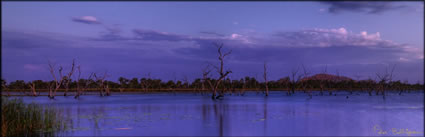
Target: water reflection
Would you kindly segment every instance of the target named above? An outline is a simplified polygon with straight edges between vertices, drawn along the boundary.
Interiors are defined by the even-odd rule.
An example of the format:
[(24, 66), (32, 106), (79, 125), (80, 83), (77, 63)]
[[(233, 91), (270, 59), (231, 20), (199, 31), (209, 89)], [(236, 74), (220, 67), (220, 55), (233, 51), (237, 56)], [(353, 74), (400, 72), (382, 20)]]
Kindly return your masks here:
[(372, 128), (378, 124), (382, 129), (401, 128), (423, 132), (423, 109), (411, 109), (411, 107), (418, 108), (423, 108), (423, 93), (418, 95), (407, 95), (394, 98), (390, 97), (383, 103), (382, 98), (365, 95), (367, 98), (356, 95), (347, 100), (344, 96), (317, 96), (313, 99), (307, 100), (308, 96), (296, 96), (288, 97), (283, 95), (266, 97), (254, 94), (243, 96), (226, 96), (225, 100), (212, 101), (208, 96), (178, 95), (116, 95), (105, 98), (93, 96), (84, 96), (78, 101), (72, 99), (60, 98), (54, 101), (47, 101), (43, 98), (27, 98), (42, 103), (53, 103), (65, 109), (65, 114), (72, 118), (73, 124), (67, 135), (74, 136), (115, 136), (138, 135), (151, 136), (155, 135), (200, 136), (309, 136), (315, 135), (328, 136), (371, 136), (380, 135)]

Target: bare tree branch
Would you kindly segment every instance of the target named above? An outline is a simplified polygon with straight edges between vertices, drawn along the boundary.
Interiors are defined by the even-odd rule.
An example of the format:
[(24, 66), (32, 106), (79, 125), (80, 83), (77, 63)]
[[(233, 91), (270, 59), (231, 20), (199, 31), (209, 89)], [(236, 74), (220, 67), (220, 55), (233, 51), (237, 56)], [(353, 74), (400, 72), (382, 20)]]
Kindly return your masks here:
[(268, 62), (264, 61), (264, 72), (263, 77), (265, 81), (265, 84), (266, 96), (270, 95), (269, 94), (268, 84), (267, 75), (267, 63)]

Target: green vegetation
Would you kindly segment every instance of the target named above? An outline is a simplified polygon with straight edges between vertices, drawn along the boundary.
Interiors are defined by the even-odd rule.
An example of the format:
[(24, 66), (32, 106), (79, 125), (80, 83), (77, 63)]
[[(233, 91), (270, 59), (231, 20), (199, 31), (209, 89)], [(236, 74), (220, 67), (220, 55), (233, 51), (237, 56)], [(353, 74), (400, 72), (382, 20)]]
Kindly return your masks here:
[(9, 99), (5, 97), (1, 97), (2, 109), (2, 116), (1, 135), (4, 136), (54, 136), (61, 131), (66, 129), (68, 124), (66, 122), (65, 118), (60, 111), (54, 108), (48, 107), (44, 107), (40, 105), (32, 103), (28, 104), (23, 103), (22, 99)]
[[(205, 81), (201, 79), (196, 79), (192, 82), (178, 80), (162, 81), (161, 79), (141, 78), (133, 78), (130, 80), (126, 78), (120, 77), (119, 82), (109, 81), (105, 81), (105, 82), (113, 92), (119, 92), (121, 88), (124, 91), (197, 91), (210, 91), (211, 89), (209, 84)], [(367, 91), (369, 88), (378, 86), (379, 82), (371, 79), (363, 80), (318, 80), (312, 79), (306, 80), (302, 80), (293, 83), (288, 76), (275, 81), (269, 81), (267, 83), (269, 90), (273, 91), (280, 90), (278, 91), (286, 90), (294, 85), (296, 89), (301, 90), (304, 83), (309, 85), (308, 89), (315, 90), (320, 90), (321, 86), (321, 82), (325, 84), (326, 90), (332, 89), (333, 90), (344, 90), (348, 91), (352, 90), (359, 91)], [(261, 82), (253, 77), (246, 77), (239, 80), (232, 80), (228, 78), (223, 80), (219, 87), (220, 89), (225, 88), (225, 90), (240, 90), (242, 89), (247, 90), (262, 91), (265, 87), (265, 82)], [(388, 90), (400, 91), (401, 90), (405, 91), (422, 90), (423, 88), (423, 84), (410, 84), (406, 82), (397, 81), (388, 82)], [(30, 91), (29, 82), (25, 84), (19, 80), (5, 85), (9, 91)], [(86, 91), (98, 91), (98, 84), (93, 80), (80, 79), (79, 83), (87, 87)], [(34, 86), (37, 87), (37, 91), (48, 91), (48, 84), (50, 81), (45, 82), (37, 79)], [(70, 84), (70, 91), (75, 91), (77, 87), (77, 82), (73, 80)], [(65, 88), (61, 88), (57, 91), (65, 91)], [(217, 80), (215, 79), (207, 78), (213, 82)]]

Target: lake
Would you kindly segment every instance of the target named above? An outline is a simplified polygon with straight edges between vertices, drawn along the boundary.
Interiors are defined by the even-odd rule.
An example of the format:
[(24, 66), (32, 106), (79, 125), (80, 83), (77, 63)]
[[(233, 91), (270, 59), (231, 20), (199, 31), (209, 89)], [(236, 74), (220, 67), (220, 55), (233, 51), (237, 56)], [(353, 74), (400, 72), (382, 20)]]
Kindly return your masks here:
[(34, 97), (13, 97), (17, 98), (23, 98), (24, 102), (34, 102), (46, 105), (52, 105), (62, 109), (64, 114), (71, 119), (72, 128), (62, 134), (68, 136), (125, 136), (129, 135), (152, 136), (156, 135), (191, 136), (317, 136), (391, 136), (395, 135), (404, 136), (423, 136), (424, 130), (424, 92), (418, 92), (406, 93), (400, 96), (395, 93), (388, 93), (386, 100), (383, 100), (382, 96), (370, 96), (366, 93), (355, 92), (351, 95), (347, 92), (338, 92), (336, 96), (322, 96), (314, 95), (311, 100), (305, 93), (297, 93), (288, 97), (285, 92), (272, 91), (268, 97), (251, 91), (242, 96), (228, 95), (222, 100), (211, 100), (210, 95), (202, 95), (191, 93), (170, 94), (166, 93), (146, 94), (129, 93), (125, 94), (114, 93), (108, 97), (101, 97), (96, 95), (84, 95), (77, 100), (72, 97), (56, 96), (54, 100), (50, 100), (46, 96)]

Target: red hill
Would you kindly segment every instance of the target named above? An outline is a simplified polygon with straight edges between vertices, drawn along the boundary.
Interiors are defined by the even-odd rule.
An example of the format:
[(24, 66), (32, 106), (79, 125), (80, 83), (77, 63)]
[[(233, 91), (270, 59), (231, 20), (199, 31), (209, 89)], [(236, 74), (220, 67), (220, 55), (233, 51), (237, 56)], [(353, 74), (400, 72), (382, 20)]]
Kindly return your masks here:
[(330, 74), (317, 74), (309, 77), (306, 77), (302, 79), (301, 80), (301, 81), (308, 80), (326, 80), (341, 81), (345, 81), (354, 80), (348, 77), (342, 76), (338, 76)]

